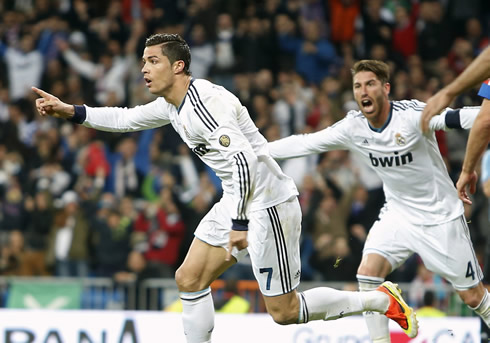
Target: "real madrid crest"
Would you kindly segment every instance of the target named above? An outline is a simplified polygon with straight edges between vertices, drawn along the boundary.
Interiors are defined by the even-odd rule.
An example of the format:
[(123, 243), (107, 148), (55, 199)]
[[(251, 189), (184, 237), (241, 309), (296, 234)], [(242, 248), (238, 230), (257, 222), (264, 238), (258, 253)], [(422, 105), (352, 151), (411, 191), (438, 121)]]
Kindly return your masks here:
[(400, 133), (396, 133), (395, 136), (395, 140), (397, 145), (402, 146), (406, 144), (406, 140)]
[(222, 146), (227, 147), (230, 145), (230, 137), (226, 135), (221, 135), (219, 138), (219, 142)]

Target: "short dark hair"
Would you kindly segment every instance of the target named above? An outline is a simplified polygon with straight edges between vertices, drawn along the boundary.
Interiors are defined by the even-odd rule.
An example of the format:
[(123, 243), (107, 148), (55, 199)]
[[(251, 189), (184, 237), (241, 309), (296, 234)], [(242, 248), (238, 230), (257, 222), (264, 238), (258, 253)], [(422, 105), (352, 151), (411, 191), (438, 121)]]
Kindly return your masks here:
[(162, 54), (168, 58), (172, 65), (175, 61), (181, 60), (185, 63), (184, 70), (184, 74), (190, 75), (190, 71), (189, 69), (191, 61), (191, 56), (190, 49), (187, 43), (181, 36), (177, 34), (158, 33), (152, 35), (146, 39), (145, 47), (157, 45), (162, 44)]
[(376, 76), (383, 84), (389, 82), (390, 75), (390, 71), (389, 66), (385, 63), (381, 61), (377, 60), (360, 60), (354, 64), (351, 70), (352, 76), (354, 76), (358, 73), (364, 71), (373, 72)]

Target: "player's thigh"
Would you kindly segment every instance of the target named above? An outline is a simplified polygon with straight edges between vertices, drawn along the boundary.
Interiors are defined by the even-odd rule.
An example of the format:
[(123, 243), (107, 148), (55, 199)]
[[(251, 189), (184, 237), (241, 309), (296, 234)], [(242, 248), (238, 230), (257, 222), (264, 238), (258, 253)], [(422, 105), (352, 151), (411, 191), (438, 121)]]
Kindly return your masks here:
[(301, 211), (298, 200), (295, 196), (291, 200), (263, 210), (253, 212), (250, 216), (249, 231), (249, 245), (248, 249), (252, 263), (253, 271), (262, 293), (266, 296), (277, 296), (289, 293), (298, 286), (301, 274), (301, 268), (299, 246), (299, 240), (301, 232)]
[[(226, 250), (228, 249), (229, 237), (232, 225), (231, 214), (235, 211), (233, 199), (229, 195), (225, 194), (211, 209), (201, 221), (195, 231), (195, 237), (213, 247), (221, 247)], [(237, 262), (247, 254), (247, 249), (243, 249), (239, 251), (235, 246), (232, 251), (232, 255), (236, 258)]]
[[(387, 270), (391, 271), (397, 268), (407, 259), (413, 254), (412, 247), (410, 243), (410, 235), (412, 227), (410, 224), (401, 220), (403, 216), (393, 211), (385, 211), (373, 225), (369, 232), (364, 246), (362, 263), (365, 271), (369, 270), (370, 274), (364, 275), (384, 277)], [(383, 265), (366, 264), (371, 259), (377, 262), (382, 261)], [(386, 261), (390, 264), (388, 265), (384, 262)]]
[(179, 290), (185, 292), (195, 292), (206, 288), (226, 270), (236, 262), (233, 258), (231, 261), (226, 261), (226, 252), (225, 248), (212, 246), (195, 237), (182, 264), (178, 269), (176, 273), (176, 280)]
[(463, 291), (475, 287), (482, 280), (483, 275), (475, 254), (472, 244), (469, 229), (463, 215), (452, 221), (434, 226), (425, 227), (421, 228), (420, 235), (423, 235), (417, 245), (417, 252), (422, 259), (427, 269), (443, 277), (452, 284), (455, 289)]
[(201, 221), (195, 231), (195, 238), (182, 264), (177, 271), (176, 276), (176, 281), (181, 291), (198, 291), (205, 288), (220, 275), (239, 258), (247, 253), (246, 249), (239, 251), (235, 248), (231, 254), (236, 258), (228, 262), (225, 261), (228, 242), (232, 224), (230, 215), (231, 211), (230, 206), (232, 202), (225, 195), (206, 215)]

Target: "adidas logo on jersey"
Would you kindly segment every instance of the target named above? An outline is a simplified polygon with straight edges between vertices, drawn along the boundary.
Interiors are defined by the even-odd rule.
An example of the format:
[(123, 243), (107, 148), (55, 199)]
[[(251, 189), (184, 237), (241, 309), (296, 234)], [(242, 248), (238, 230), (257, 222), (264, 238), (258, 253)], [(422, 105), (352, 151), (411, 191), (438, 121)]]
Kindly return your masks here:
[(369, 145), (369, 143), (367, 139), (364, 139), (361, 144), (364, 145)]
[(400, 156), (398, 152), (394, 152), (394, 156), (390, 156), (378, 157), (372, 155), (372, 153), (369, 153), (369, 157), (371, 161), (371, 164), (375, 167), (389, 167), (405, 165), (412, 162), (413, 161), (413, 157), (411, 153), (411, 152), (406, 153), (401, 155)]

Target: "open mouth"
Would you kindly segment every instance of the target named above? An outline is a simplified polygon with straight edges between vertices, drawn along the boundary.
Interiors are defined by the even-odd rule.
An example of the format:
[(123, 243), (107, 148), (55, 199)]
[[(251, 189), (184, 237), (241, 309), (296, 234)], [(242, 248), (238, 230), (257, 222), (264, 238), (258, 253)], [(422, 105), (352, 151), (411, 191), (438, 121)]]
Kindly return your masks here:
[(364, 99), (362, 100), (361, 101), (361, 105), (364, 111), (365, 111), (369, 112), (373, 110), (373, 102), (369, 99)]
[(144, 77), (146, 87), (150, 87), (152, 82), (150, 79), (145, 77), (145, 79)]

